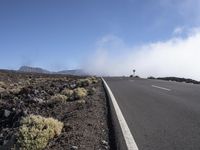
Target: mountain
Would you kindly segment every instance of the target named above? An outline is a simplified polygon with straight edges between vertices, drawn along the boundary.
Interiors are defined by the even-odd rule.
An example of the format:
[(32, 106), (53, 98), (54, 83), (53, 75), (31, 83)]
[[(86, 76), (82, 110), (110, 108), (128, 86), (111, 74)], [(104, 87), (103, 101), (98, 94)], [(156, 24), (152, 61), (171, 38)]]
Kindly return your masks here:
[(21, 66), (23, 67), (20, 67), (18, 71), (22, 72), (37, 73), (52, 74), (63, 74), (70, 75), (83, 76), (90, 75), (83, 70), (81, 69), (68, 70), (64, 70), (56, 72), (52, 72), (44, 69), (43, 68), (35, 67), (25, 66)]
[(26, 72), (37, 73), (46, 73), (44, 74), (52, 73), (50, 71), (37, 67), (23, 66), (21, 67), (20, 67), (18, 71), (22, 72)]

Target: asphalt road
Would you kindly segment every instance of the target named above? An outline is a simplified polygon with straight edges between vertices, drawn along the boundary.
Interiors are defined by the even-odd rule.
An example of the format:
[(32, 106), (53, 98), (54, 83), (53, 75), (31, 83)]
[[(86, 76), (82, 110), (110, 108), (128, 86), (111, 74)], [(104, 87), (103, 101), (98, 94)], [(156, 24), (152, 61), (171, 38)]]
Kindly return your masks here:
[(200, 150), (200, 85), (195, 85), (186, 83), (182, 83), (158, 80), (136, 79), (132, 78), (118, 77), (104, 78), (111, 89), (116, 99), (128, 125), (135, 140), (140, 150)]

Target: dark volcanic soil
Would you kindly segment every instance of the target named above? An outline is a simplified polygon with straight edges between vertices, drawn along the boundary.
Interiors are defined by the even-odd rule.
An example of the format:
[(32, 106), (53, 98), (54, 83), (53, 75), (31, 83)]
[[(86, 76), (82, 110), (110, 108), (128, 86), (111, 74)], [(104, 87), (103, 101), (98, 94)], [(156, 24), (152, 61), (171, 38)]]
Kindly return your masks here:
[(99, 78), (98, 83), (94, 83), (83, 87), (89, 91), (95, 88), (95, 92), (81, 99), (86, 103), (80, 103), (80, 100), (74, 100), (63, 102), (53, 103), (49, 103), (50, 96), (60, 93), (65, 88), (73, 89), (77, 86), (76, 82), (80, 77), (67, 76), (61, 75), (29, 74), (4, 71), (0, 71), (0, 149), (11, 149), (16, 143), (18, 137), (15, 136), (19, 129), (21, 118), (30, 114), (39, 115), (46, 117), (52, 117), (64, 123), (64, 126), (60, 135), (49, 142), (45, 150), (69, 150), (73, 149), (88, 150), (98, 150), (109, 149), (109, 141), (107, 119), (107, 114), (106, 99), (102, 84)]

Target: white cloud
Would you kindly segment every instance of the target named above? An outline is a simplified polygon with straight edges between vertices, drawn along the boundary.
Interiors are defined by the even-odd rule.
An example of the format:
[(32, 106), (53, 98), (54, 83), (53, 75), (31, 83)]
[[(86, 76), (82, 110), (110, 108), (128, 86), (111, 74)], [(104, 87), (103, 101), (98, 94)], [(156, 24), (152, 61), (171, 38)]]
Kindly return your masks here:
[(184, 27), (178, 27), (174, 29), (173, 34), (175, 35), (179, 35), (183, 33), (184, 31)]
[(130, 75), (133, 69), (136, 69), (136, 74), (143, 77), (154, 76), (175, 76), (195, 79), (200, 81), (200, 29), (196, 28), (185, 38), (181, 38), (181, 37), (169, 39), (168, 41), (161, 41), (153, 43), (144, 44), (136, 47), (131, 46), (127, 46), (123, 40), (118, 37), (112, 36), (106, 36), (102, 38), (102, 40), (98, 41), (97, 47), (94, 53), (89, 57), (89, 61), (84, 65), (87, 66), (87, 71), (101, 75)]

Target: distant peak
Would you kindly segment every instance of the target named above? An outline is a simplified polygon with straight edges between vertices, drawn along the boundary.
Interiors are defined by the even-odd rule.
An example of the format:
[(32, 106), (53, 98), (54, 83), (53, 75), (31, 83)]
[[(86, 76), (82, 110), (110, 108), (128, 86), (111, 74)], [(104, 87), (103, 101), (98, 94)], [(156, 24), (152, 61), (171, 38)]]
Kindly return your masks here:
[(84, 71), (85, 70), (79, 69), (63, 70), (62, 71), (54, 72), (49, 71), (42, 68), (37, 67), (25, 66), (21, 66), (18, 71), (22, 72), (37, 73), (53, 74), (61, 74), (72, 75), (83, 76), (90, 75)]
[(39, 73), (50, 73), (50, 71), (37, 67), (23, 66), (21, 66), (18, 71), (22, 72), (26, 72)]

